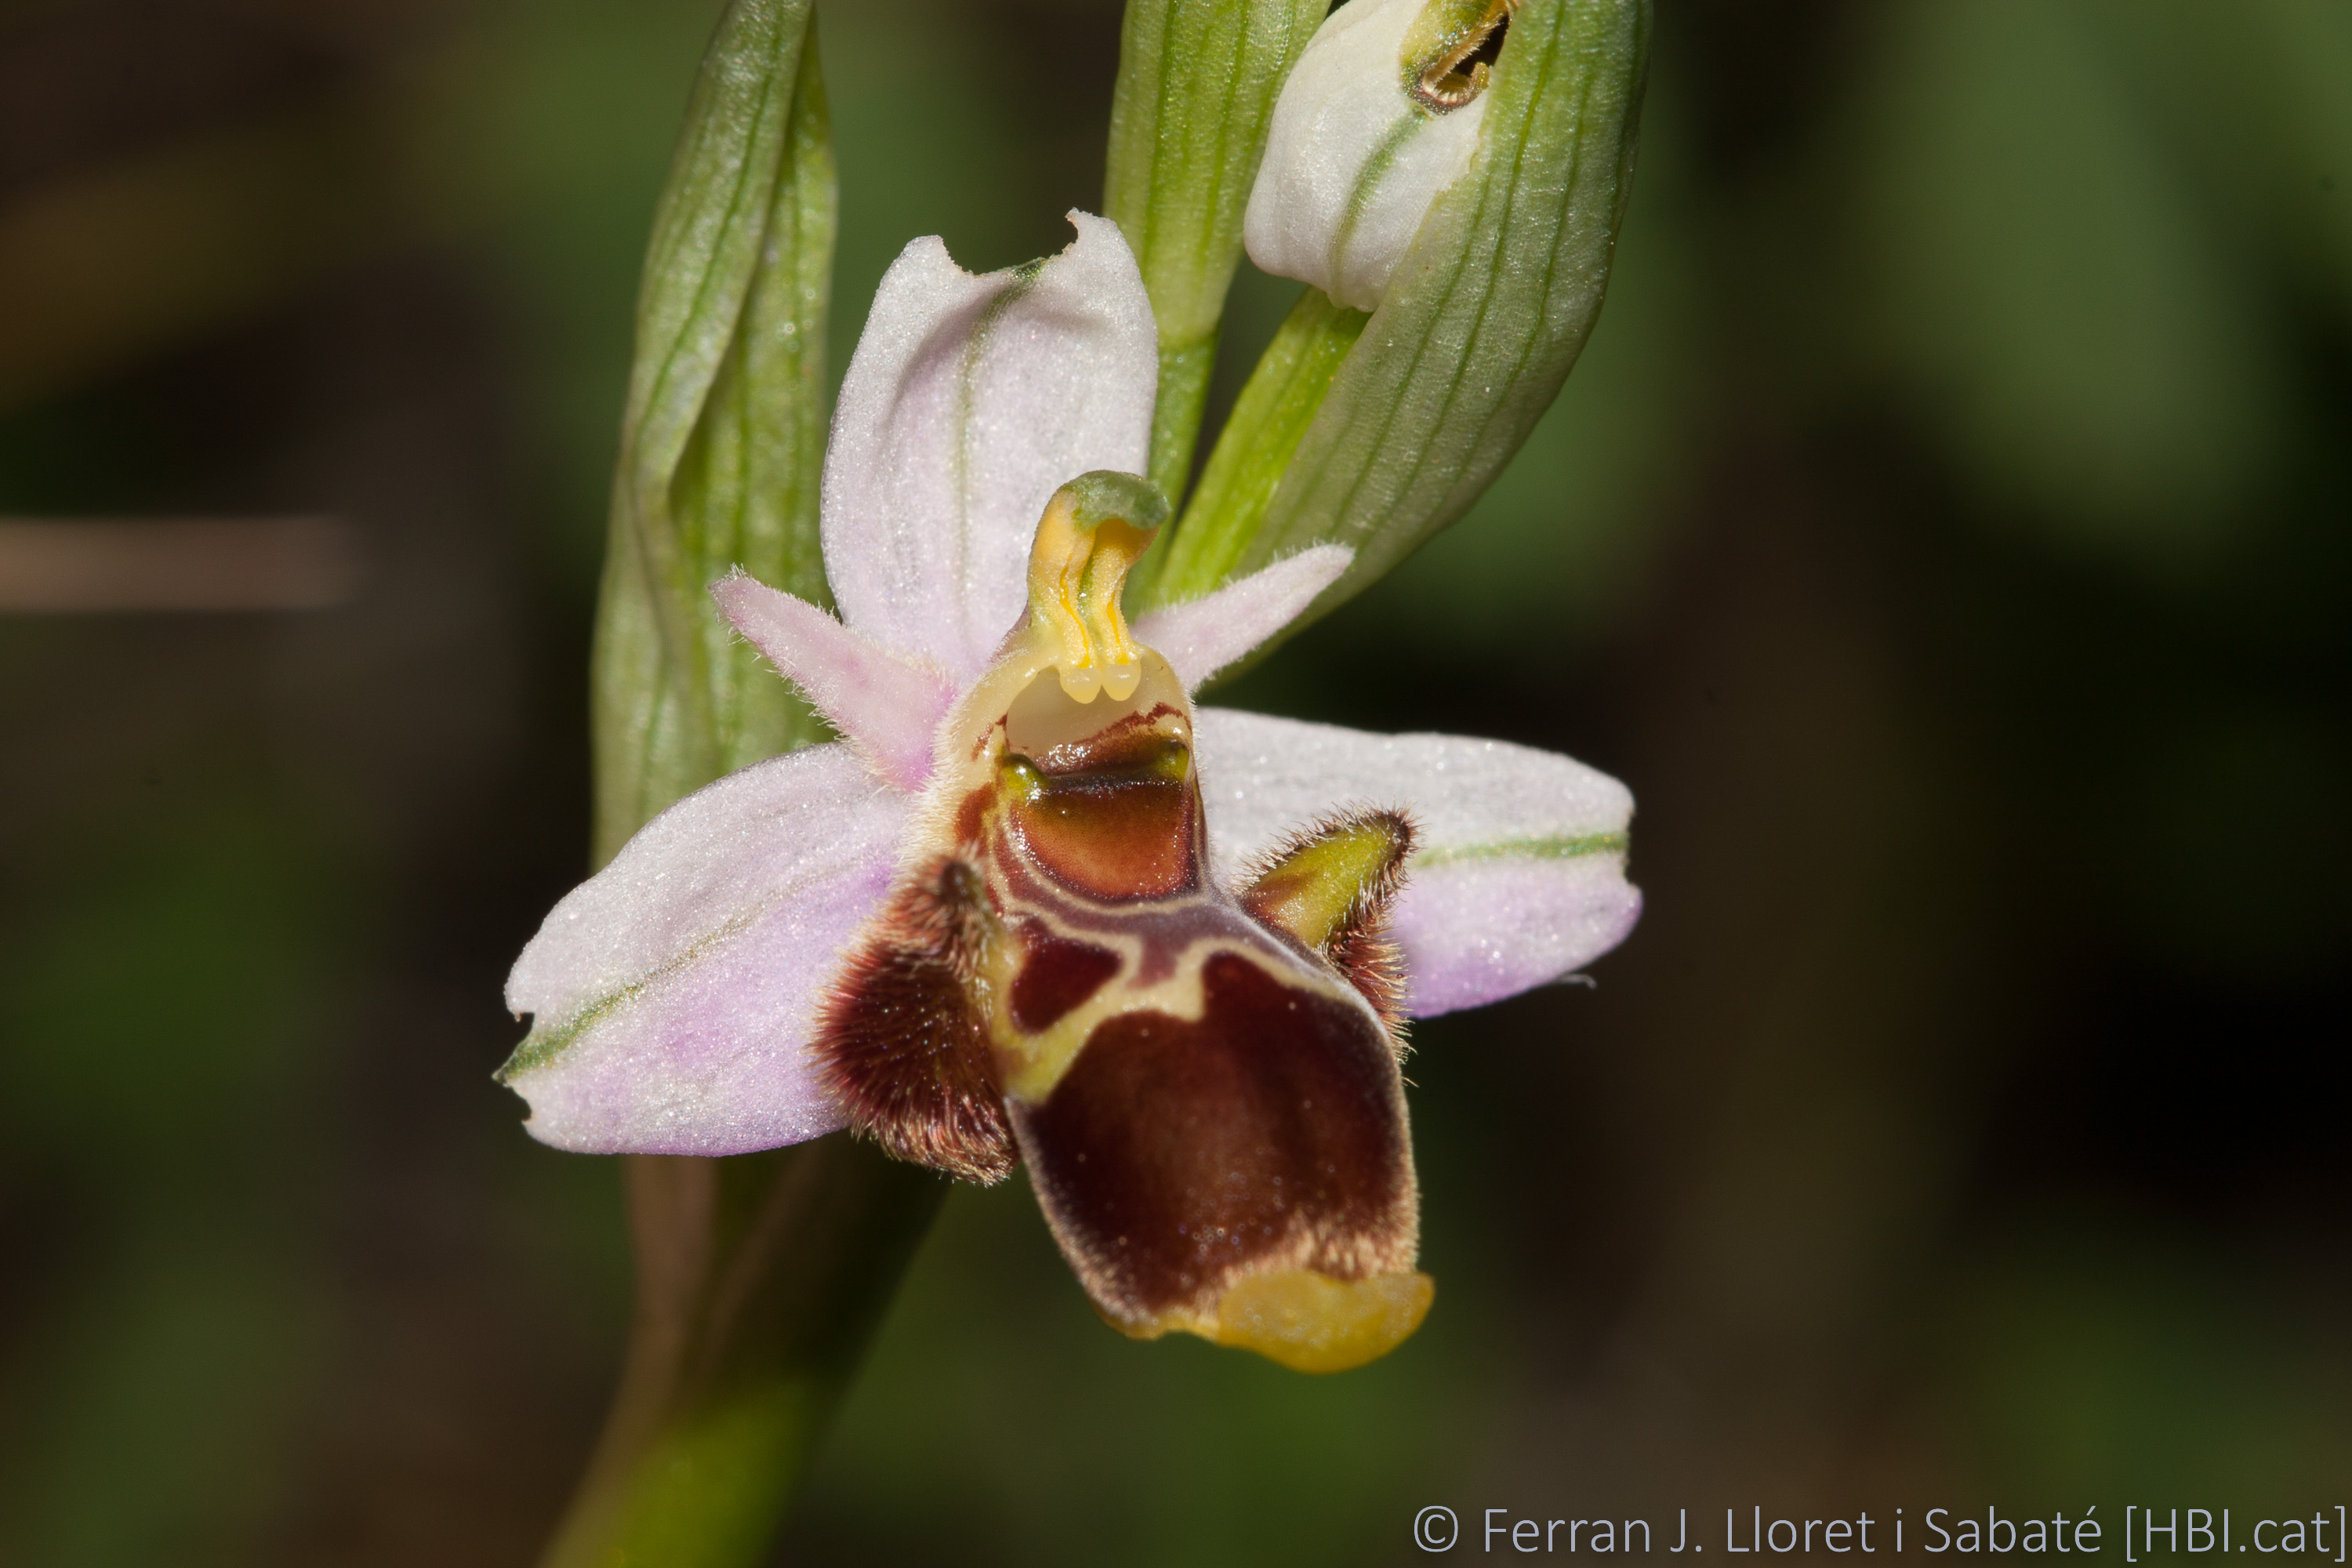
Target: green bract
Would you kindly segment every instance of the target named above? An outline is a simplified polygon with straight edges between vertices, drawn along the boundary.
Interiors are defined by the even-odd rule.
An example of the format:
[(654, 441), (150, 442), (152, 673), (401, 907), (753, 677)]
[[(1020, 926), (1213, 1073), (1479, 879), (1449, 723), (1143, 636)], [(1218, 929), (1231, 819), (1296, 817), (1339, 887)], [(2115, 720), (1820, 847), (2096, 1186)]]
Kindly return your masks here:
[[(1234, 574), (1314, 543), (1340, 542), (1357, 551), (1352, 569), (1323, 596), (1324, 610), (1347, 599), (1464, 513), (1499, 472), (1559, 390), (1597, 317), (1630, 184), (1650, 22), (1646, 0), (1525, 0), (1511, 16), (1486, 87), (1477, 142), (1465, 173), (1436, 196), (1369, 321), (1309, 293), (1253, 376), (1149, 592), (1157, 602), (1194, 597)], [(1400, 64), (1373, 64), (1364, 90), (1394, 90)], [(1331, 353), (1351, 332), (1355, 340), (1341, 359)]]
[[(592, 680), (596, 795), (593, 858), (600, 866), (661, 809), (728, 772), (824, 737), (827, 729), (717, 615), (707, 586), (738, 563), (814, 601), (829, 603), (816, 533), (826, 418), (824, 351), (837, 203), (834, 160), (808, 0), (732, 0), (705, 56), (648, 244), (613, 499)], [(806, 1148), (725, 1160), (630, 1161), (627, 1172), (637, 1265), (637, 1331), (628, 1372), (593, 1460), (542, 1560), (551, 1568), (643, 1562), (679, 1568), (742, 1568), (761, 1557), (813, 1439), (940, 1196), (937, 1180), (837, 1140)]]
[(824, 344), (837, 203), (835, 164), (806, 0), (740, 0), (727, 10), (699, 74), (648, 247), (614, 494), (593, 679), (597, 797), (594, 858), (601, 865), (650, 816), (695, 788), (740, 766), (822, 737), (825, 729), (732, 635), (708, 598), (707, 584), (738, 565), (817, 602), (827, 602), (815, 531), (825, 426)]

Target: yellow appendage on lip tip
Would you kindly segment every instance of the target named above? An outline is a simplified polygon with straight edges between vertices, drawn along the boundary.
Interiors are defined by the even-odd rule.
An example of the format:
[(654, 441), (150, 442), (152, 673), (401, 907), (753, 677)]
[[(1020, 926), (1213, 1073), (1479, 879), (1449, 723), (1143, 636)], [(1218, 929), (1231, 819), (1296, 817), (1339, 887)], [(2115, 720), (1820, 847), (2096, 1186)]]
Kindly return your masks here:
[(1153, 1340), (1171, 1331), (1193, 1333), (1224, 1346), (1254, 1352), (1294, 1371), (1324, 1374), (1352, 1370), (1384, 1356), (1419, 1330), (1433, 1301), (1434, 1283), (1425, 1272), (1405, 1272), (1348, 1281), (1307, 1269), (1287, 1269), (1247, 1276), (1224, 1290), (1211, 1320), (1177, 1315), (1141, 1326), (1106, 1320), (1131, 1338)]
[(1419, 1271), (1345, 1282), (1306, 1269), (1250, 1276), (1229, 1289), (1220, 1300), (1214, 1340), (1220, 1344), (1254, 1351), (1288, 1368), (1311, 1373), (1348, 1371), (1382, 1357), (1419, 1329), (1433, 1300), (1433, 1280)]
[(1169, 503), (1154, 485), (1137, 476), (1105, 470), (1087, 474), (1061, 488), (1049, 502), (1034, 536), (1028, 574), (1032, 623), (1048, 629), (1058, 640), (1057, 675), (1066, 695), (1083, 704), (1106, 691), (1117, 702), (1132, 697), (1141, 679), (1141, 664), (1120, 604), (1126, 576), (1168, 516)]

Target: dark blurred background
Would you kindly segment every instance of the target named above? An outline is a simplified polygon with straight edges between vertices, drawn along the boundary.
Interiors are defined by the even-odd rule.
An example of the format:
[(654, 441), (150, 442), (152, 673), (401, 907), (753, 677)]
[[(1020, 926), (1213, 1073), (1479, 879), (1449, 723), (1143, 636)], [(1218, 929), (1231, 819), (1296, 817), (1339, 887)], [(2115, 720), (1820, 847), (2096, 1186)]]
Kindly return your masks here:
[[(1437, 1309), (1421, 1336), (1371, 1370), (1318, 1381), (1191, 1342), (1132, 1345), (1097, 1323), (1019, 1182), (950, 1201), (814, 1471), (782, 1549), (792, 1562), (1188, 1564), (1404, 1562), (1421, 1504), (1537, 1513), (2084, 1507), (2332, 1508), (2352, 1467), (2352, 1163), (2345, 1045), (2352, 890), (2352, 10), (2338, 0), (1662, 0), (1642, 163), (1614, 288), (1584, 363), (1516, 465), (1468, 521), (1225, 698), (1370, 727), (1491, 733), (1572, 752), (1633, 784), (1644, 922), (1592, 979), (1419, 1027), (1411, 1074)], [(538, 1148), (489, 1075), (520, 1032), (499, 1005), (506, 964), (585, 862), (585, 650), (640, 247), (715, 0), (9, 0), (0, 14), (0, 515), (14, 520), (336, 518), (355, 531), (359, 582), (333, 608), (0, 616), (0, 1561), (11, 1564), (523, 1564), (583, 1461), (618, 1364), (628, 1268), (614, 1163)], [(931, 231), (976, 268), (1058, 248), (1064, 207), (1096, 205), (1119, 13), (1108, 0), (861, 0), (822, 15), (843, 184), (835, 375), (889, 258)], [(1219, 382), (1226, 402), (1296, 289), (1244, 270)]]

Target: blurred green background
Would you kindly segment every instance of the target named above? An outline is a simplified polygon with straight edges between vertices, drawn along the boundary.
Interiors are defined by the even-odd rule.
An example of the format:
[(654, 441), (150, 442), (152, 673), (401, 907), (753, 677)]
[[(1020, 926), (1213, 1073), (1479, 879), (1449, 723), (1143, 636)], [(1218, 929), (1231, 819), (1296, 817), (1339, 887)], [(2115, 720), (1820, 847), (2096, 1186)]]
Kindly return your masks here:
[[(2352, 7), (2336, 0), (1661, 0), (1643, 151), (1615, 285), (1586, 359), (1513, 468), (1465, 524), (1226, 694), (1226, 700), (1370, 726), (1489, 733), (1573, 752), (1633, 784), (1645, 921), (1593, 980), (1420, 1027), (1410, 1069), (1437, 1308), (1422, 1335), (1374, 1369), (1319, 1381), (1190, 1342), (1132, 1345), (1097, 1323), (1020, 1184), (954, 1194), (807, 1485), (780, 1562), (1197, 1564), (1402, 1563), (1423, 1503), (1555, 1514), (1966, 1509), (2332, 1508), (2352, 1467)], [(338, 515), (362, 530), (366, 584), (345, 607), (302, 614), (0, 616), (0, 1561), (10, 1565), (527, 1563), (584, 1459), (618, 1363), (627, 1276), (614, 1163), (538, 1148), (488, 1075), (519, 1033), (498, 1002), (504, 968), (586, 854), (585, 648), (640, 246), (715, 0), (11, 0), (0, 13), (0, 515), (22, 518)], [(1065, 207), (1096, 205), (1119, 14), (1108, 0), (861, 0), (821, 12), (843, 186), (835, 375), (887, 261), (928, 232), (977, 269), (1058, 248)], [(1244, 270), (1218, 379), (1224, 404), (1296, 289)]]

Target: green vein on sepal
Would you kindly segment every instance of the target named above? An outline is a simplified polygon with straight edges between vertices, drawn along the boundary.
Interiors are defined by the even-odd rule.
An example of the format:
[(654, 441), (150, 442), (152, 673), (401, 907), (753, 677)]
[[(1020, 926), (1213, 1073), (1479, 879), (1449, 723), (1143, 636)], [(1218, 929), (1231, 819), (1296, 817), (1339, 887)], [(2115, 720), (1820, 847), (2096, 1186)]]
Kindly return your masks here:
[[(992, 341), (1006, 314), (1033, 291), (1045, 266), (1043, 258), (1011, 268), (1013, 281), (984, 305), (961, 348), (950, 404), (949, 424), (953, 436), (949, 447), (951, 468), (950, 491), (960, 506), (968, 502), (971, 494), (972, 449), (978, 438), (973, 414), (978, 396), (978, 380)], [(936, 519), (943, 539), (961, 550), (968, 537), (960, 519)], [(959, 578), (969, 571), (969, 559), (959, 555), (954, 567)]]
[(1606, 855), (1624, 856), (1630, 849), (1630, 834), (1622, 831), (1596, 834), (1536, 837), (1431, 848), (1415, 853), (1408, 862), (1414, 868), (1459, 863), (1502, 859), (1559, 860)]
[(575, 1009), (562, 1021), (552, 1026), (535, 1018), (533, 1028), (492, 1077), (500, 1083), (510, 1083), (515, 1076), (549, 1065), (593, 1024), (668, 976), (692, 965), (718, 943), (741, 932), (769, 910), (765, 908), (747, 914), (740, 914), (702, 934), (646, 976), (603, 994)]
[(552, 1026), (536, 1023), (523, 1040), (492, 1075), (494, 1082), (511, 1088), (521, 1076), (551, 1065), (590, 1025), (635, 994), (635, 987), (599, 1000), (562, 1025)]

